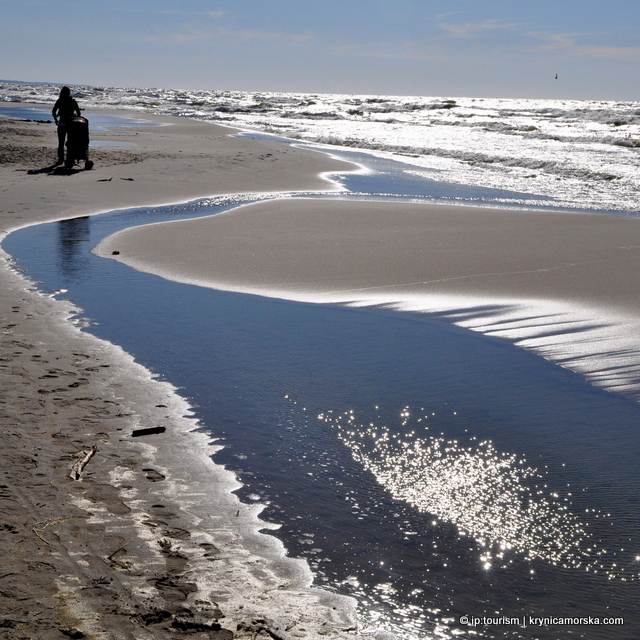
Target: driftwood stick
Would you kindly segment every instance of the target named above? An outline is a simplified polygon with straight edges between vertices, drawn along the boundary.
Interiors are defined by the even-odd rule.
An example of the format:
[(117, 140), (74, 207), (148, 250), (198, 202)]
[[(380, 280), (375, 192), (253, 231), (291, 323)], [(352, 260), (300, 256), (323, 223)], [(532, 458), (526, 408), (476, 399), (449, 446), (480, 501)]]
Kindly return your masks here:
[(119, 552), (124, 551), (126, 554), (126, 543), (117, 549), (107, 557), (106, 565), (111, 566), (115, 566), (122, 569), (130, 569), (130, 564), (128, 563), (124, 564), (117, 561), (115, 557)]
[[(41, 540), (49, 546), (52, 545), (41, 535), (47, 527), (52, 524), (62, 522), (70, 519), (70, 517), (66, 517), (62, 518), (58, 518), (52, 519), (43, 523), (36, 523), (32, 528), (33, 533)], [(37, 528), (41, 528), (39, 532)]]
[(97, 451), (97, 445), (93, 445), (90, 450), (86, 453), (85, 457), (80, 461), (76, 461), (71, 468), (70, 477), (75, 480), (79, 480), (85, 467)]
[(37, 531), (35, 527), (32, 527), (32, 530), (35, 535), (42, 541), (49, 546), (51, 546), (51, 545), (47, 540), (43, 538), (41, 534)]

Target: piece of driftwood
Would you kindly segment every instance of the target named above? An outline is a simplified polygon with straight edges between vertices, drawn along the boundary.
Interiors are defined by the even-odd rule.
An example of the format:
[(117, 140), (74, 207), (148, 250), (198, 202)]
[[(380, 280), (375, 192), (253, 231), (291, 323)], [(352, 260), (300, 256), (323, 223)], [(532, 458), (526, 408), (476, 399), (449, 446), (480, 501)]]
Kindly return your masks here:
[(158, 434), (166, 432), (166, 427), (150, 427), (152, 428), (147, 428), (135, 430), (132, 431), (132, 437), (138, 437), (142, 436)]
[(115, 558), (116, 555), (122, 551), (126, 554), (127, 553), (125, 548), (126, 544), (117, 549), (107, 557), (107, 564), (110, 566), (114, 566), (118, 568), (125, 569), (130, 568), (130, 563), (124, 563), (118, 562)]
[(65, 517), (63, 518), (55, 518), (43, 523), (36, 523), (32, 528), (33, 533), (41, 540), (49, 546), (51, 546), (51, 543), (45, 539), (42, 535), (45, 529), (50, 525), (68, 520), (71, 518), (69, 517)]
[(75, 480), (79, 480), (85, 467), (97, 451), (97, 445), (93, 445), (82, 460), (77, 460), (73, 465), (70, 473), (70, 477)]

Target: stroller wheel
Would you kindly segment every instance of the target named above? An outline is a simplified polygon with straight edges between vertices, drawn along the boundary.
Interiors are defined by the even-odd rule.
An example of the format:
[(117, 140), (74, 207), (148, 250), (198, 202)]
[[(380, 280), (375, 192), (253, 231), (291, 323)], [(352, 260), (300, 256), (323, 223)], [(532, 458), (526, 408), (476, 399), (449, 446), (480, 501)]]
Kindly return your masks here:
[(87, 160), (85, 163), (84, 168), (86, 170), (90, 170), (93, 168), (94, 164), (91, 160)]

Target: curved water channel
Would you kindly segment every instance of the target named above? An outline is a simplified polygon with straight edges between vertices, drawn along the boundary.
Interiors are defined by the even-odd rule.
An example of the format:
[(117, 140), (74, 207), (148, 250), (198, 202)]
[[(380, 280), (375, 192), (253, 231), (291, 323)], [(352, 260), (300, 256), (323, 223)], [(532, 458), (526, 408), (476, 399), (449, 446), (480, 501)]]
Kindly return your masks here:
[[(185, 205), (133, 209), (33, 226), (11, 233), (2, 244), (17, 266), (47, 291), (74, 302), (89, 320), (86, 330), (123, 347), (151, 371), (173, 383), (190, 402), (204, 429), (225, 443), (214, 459), (235, 471), (242, 482), (240, 499), (265, 504), (263, 518), (282, 525), (277, 532), (292, 556), (307, 558), (319, 584), (360, 598), (363, 619), (406, 638), (449, 637), (474, 632), (485, 638), (637, 638), (640, 633), (640, 501), (639, 497), (640, 405), (593, 387), (581, 377), (501, 340), (482, 336), (429, 315), (294, 302), (219, 291), (171, 282), (92, 255), (91, 250), (105, 236), (132, 225), (215, 214), (256, 198), (242, 195), (231, 198), (212, 198)], [(402, 165), (360, 154), (345, 156), (373, 167), (374, 172), (340, 177), (340, 183), (357, 196), (487, 203), (533, 204), (531, 196), (449, 185), (403, 174)], [(624, 626), (510, 626), (469, 628), (463, 616), (624, 617)]]

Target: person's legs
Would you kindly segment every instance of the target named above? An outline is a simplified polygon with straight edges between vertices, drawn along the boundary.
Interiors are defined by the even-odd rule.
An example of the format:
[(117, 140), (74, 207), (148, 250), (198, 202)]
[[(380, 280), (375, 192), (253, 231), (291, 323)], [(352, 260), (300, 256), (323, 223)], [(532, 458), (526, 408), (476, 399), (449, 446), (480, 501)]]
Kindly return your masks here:
[(64, 155), (65, 157), (64, 147), (66, 136), (67, 131), (65, 126), (60, 126), (60, 124), (57, 128), (58, 140), (58, 164), (64, 164)]

